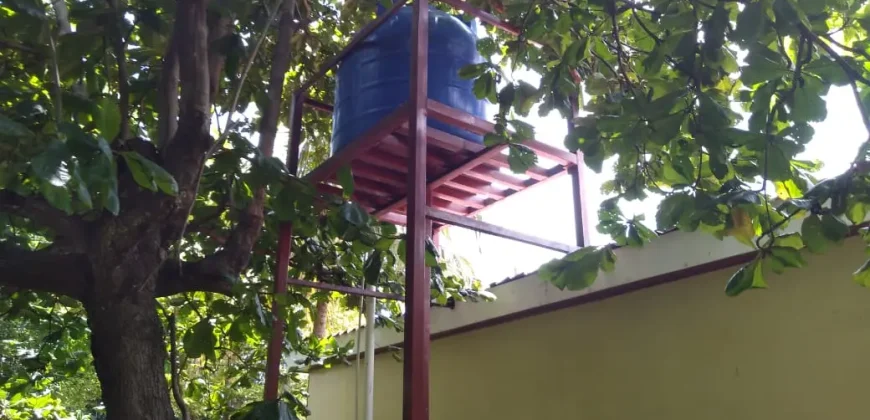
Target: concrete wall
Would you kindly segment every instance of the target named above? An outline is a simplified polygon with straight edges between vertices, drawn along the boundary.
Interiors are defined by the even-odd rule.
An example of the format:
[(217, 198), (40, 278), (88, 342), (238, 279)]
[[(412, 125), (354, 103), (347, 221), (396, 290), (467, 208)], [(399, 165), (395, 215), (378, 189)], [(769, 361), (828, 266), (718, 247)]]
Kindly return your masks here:
[[(431, 366), (431, 420), (554, 420), (561, 419), (677, 420), (870, 419), (870, 399), (867, 391), (870, 380), (870, 291), (854, 284), (849, 275), (866, 259), (860, 240), (854, 239), (823, 256), (806, 256), (810, 266), (781, 275), (767, 274), (770, 289), (750, 291), (736, 298), (725, 297), (723, 287), (736, 266), (601, 300), (432, 341)], [(354, 367), (340, 367), (312, 371), (310, 386), (311, 420), (353, 420)], [(376, 361), (375, 419), (401, 420), (402, 365), (383, 353)], [(633, 261), (622, 258), (619, 265), (631, 265)], [(530, 277), (517, 283), (541, 281)]]

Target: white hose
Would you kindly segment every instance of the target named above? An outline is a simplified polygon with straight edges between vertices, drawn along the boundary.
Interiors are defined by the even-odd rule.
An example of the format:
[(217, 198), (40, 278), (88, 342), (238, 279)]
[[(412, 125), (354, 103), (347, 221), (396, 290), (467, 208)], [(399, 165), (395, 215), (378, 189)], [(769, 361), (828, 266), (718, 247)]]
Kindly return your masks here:
[[(360, 420), (360, 412), (359, 408), (360, 402), (359, 394), (360, 376), (360, 347), (362, 327), (362, 310), (358, 314), (358, 323), (356, 332), (355, 353), (355, 361), (356, 359), (354, 377), (355, 381), (354, 392), (354, 420)], [(362, 309), (364, 299), (361, 295), (360, 298), (360, 308)], [(363, 276), (362, 283), (362, 288), (365, 288), (365, 279)]]
[[(374, 297), (370, 297), (366, 299), (365, 311), (366, 309), (366, 349), (365, 353), (366, 367), (366, 389), (365, 412), (364, 420), (374, 420), (374, 380), (375, 338), (375, 308), (376, 302)], [(375, 291), (374, 286), (370, 286), (368, 290)]]

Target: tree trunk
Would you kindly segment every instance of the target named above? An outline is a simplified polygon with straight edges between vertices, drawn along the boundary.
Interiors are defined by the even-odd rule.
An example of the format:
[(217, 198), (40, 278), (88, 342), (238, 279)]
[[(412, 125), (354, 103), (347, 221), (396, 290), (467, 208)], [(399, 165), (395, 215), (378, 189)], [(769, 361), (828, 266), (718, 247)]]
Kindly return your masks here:
[(151, 298), (144, 298), (140, 295), (138, 299), (128, 299), (90, 303), (86, 305), (91, 331), (91, 345), (95, 369), (101, 384), (103, 400), (109, 420), (174, 420), (165, 375), (165, 352), (161, 322), (157, 316), (155, 300)]
[(321, 339), (325, 338), (327, 334), (328, 314), (329, 298), (323, 298), (317, 302), (317, 303), (314, 315), (313, 326), (313, 334), (316, 338)]

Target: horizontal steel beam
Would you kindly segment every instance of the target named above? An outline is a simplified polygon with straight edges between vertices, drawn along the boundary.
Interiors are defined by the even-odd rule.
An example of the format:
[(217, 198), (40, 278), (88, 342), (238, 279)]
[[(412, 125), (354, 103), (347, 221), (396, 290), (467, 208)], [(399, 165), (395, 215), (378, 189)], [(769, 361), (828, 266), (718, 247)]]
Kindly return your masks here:
[(429, 208), (427, 211), (427, 217), (434, 222), (465, 228), (483, 233), (545, 248), (566, 253), (573, 252), (577, 247), (544, 239), (512, 230), (492, 224), (473, 219), (463, 216), (454, 215), (440, 210)]
[(404, 297), (400, 295), (381, 292), (360, 288), (332, 284), (319, 282), (314, 282), (297, 279), (288, 279), (287, 284), (292, 286), (305, 287), (329, 291), (333, 291), (358, 296), (372, 297), (377, 298), (390, 300), (403, 301)]

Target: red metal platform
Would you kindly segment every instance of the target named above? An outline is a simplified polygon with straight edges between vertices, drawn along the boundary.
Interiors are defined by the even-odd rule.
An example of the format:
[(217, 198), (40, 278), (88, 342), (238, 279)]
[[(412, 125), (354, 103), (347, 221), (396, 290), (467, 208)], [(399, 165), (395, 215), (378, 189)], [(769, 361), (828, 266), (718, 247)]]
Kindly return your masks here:
[[(511, 172), (506, 153), (507, 143), (488, 147), (429, 127), (426, 131), (426, 157), (427, 191), (429, 198), (427, 217), (437, 223), (459, 226), (559, 251), (569, 252), (576, 247), (520, 233), (468, 218), (517, 193), (530, 189), (566, 174), (578, 165), (576, 155), (533, 139), (524, 140), (522, 144), (531, 149), (543, 160), (551, 162), (549, 166), (535, 165), (522, 174)], [(408, 133), (408, 114), (412, 109), (405, 103), (356, 140), (323, 163), (305, 177), (318, 185), (322, 191), (338, 195), (342, 192), (335, 179), (340, 168), (349, 166), (354, 180), (353, 200), (380, 220), (402, 225), (407, 223), (407, 195), (408, 159), (411, 149)], [(427, 116), (447, 124), (479, 134), (493, 133), (495, 124), (430, 99), (426, 105)], [(319, 111), (332, 112), (332, 105), (306, 98), (304, 104)]]
[[(522, 142), (540, 157), (555, 164), (548, 167), (538, 165), (531, 167), (522, 177), (510, 172), (505, 144), (487, 147), (429, 127), (427, 131), (427, 189), (430, 195), (430, 209), (458, 216), (472, 216), (506, 198), (565, 174), (578, 163), (576, 155), (532, 139)], [(353, 199), (364, 208), (380, 219), (399, 224), (406, 223), (408, 157), (411, 150), (408, 139), (408, 105), (403, 105), (354, 142), (311, 172), (306, 178), (321, 185), (325, 192), (340, 193), (340, 187), (334, 182), (338, 169), (350, 165), (355, 185)], [(429, 117), (480, 134), (493, 132), (494, 124), (429, 99), (426, 110)], [(306, 104), (322, 111), (332, 110), (330, 105), (308, 100)]]

